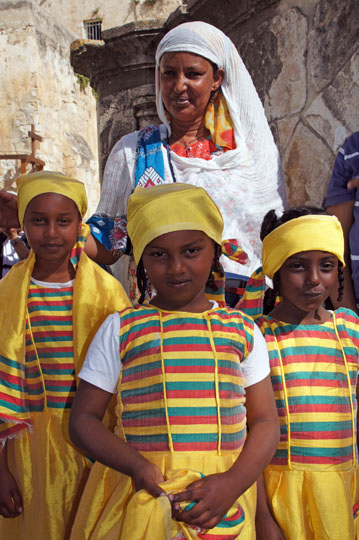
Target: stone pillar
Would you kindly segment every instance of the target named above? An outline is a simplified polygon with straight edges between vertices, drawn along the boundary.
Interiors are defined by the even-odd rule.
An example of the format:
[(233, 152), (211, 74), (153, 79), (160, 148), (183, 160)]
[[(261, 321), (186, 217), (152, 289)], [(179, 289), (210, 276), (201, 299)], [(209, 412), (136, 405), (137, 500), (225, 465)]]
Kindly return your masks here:
[(150, 124), (159, 124), (156, 112), (155, 99), (155, 53), (158, 42), (164, 34), (164, 28), (165, 18), (151, 21), (130, 23), (120, 27), (103, 31), (103, 41), (79, 40), (72, 43), (71, 50), (71, 61), (74, 71), (88, 77), (97, 97), (100, 173), (101, 177), (108, 156), (113, 146), (121, 136)]

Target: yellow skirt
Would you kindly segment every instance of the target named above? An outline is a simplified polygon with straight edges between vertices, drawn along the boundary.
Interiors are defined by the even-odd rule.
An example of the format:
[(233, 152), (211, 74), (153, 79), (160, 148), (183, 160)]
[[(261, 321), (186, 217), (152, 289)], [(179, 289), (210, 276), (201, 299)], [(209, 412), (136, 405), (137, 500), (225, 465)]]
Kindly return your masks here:
[(23, 514), (15, 518), (6, 518), (0, 517), (0, 539), (5, 540), (63, 540), (69, 538), (70, 531), (76, 510), (88, 473), (84, 456), (70, 442), (68, 434), (68, 425), (69, 411), (53, 410), (49, 412), (34, 413), (33, 418), (33, 425), (31, 434), (27, 429), (20, 433), (17, 438), (8, 440), (7, 444), (8, 462), (9, 468), (16, 480), (23, 498)]
[[(131, 478), (96, 462), (91, 471), (78, 510), (71, 536), (71, 540), (182, 540), (218, 540), (255, 540), (256, 485), (254, 485), (243, 494), (228, 512), (226, 519), (206, 534), (199, 533), (184, 524), (171, 519), (171, 508), (167, 497), (152, 498), (144, 489), (136, 493)], [(229, 454), (221, 456), (203, 453), (178, 453), (173, 454), (153, 453), (144, 454), (147, 459), (159, 467), (166, 480), (161, 486), (167, 493), (183, 489), (192, 482), (200, 478), (199, 472), (205, 475), (223, 472), (230, 468), (238, 456)]]
[(276, 520), (287, 540), (354, 540), (359, 538), (358, 507), (359, 503), (358, 490), (358, 468), (347, 471), (308, 471), (288, 470), (269, 466), (264, 473), (267, 493)]

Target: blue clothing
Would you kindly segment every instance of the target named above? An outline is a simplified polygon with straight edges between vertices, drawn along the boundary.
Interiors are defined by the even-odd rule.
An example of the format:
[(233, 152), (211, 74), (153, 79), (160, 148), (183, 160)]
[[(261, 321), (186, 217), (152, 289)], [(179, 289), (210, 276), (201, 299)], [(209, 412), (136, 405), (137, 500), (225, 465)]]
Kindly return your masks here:
[(354, 221), (349, 234), (349, 240), (351, 261), (352, 277), (357, 304), (359, 307), (359, 189), (348, 190), (347, 185), (348, 181), (355, 177), (359, 177), (359, 131), (354, 133), (346, 139), (339, 151), (336, 158), (331, 179), (329, 183), (325, 205), (326, 207), (343, 203), (349, 201), (354, 201), (353, 217)]

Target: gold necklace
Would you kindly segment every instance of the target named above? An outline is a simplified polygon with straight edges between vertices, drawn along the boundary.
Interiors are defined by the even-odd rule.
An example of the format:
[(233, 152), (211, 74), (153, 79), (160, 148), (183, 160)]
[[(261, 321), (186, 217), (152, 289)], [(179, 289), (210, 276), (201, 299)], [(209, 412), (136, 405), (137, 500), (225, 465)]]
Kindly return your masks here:
[(180, 138), (173, 129), (172, 131), (172, 133), (177, 139), (176, 143), (177, 142), (179, 142), (185, 147), (186, 151), (191, 145), (193, 143), (197, 141), (198, 141), (199, 143), (200, 139), (205, 139), (205, 137), (204, 133), (194, 138), (187, 142), (184, 141), (183, 138)]

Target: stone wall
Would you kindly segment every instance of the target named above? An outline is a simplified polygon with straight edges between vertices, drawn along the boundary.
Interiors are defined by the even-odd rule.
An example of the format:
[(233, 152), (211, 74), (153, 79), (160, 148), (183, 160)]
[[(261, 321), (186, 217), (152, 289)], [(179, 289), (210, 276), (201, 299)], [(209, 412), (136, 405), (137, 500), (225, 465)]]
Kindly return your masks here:
[(40, 6), (55, 18), (59, 18), (68, 29), (75, 33), (78, 38), (86, 38), (85, 34), (84, 21), (91, 21), (102, 20), (102, 29), (106, 29), (136, 21), (140, 21), (163, 17), (165, 18), (180, 5), (183, 3), (182, 0), (87, 0), (84, 2), (73, 0), (61, 0), (61, 7), (59, 10), (59, 0), (37, 0), (38, 5)]
[(228, 33), (237, 46), (252, 76), (263, 103), (280, 151), (286, 178), (287, 191), (291, 204), (322, 204), (337, 150), (346, 137), (359, 129), (359, 3), (355, 0), (282, 0), (276, 5), (253, 17), (242, 25), (229, 29)]
[[(95, 209), (99, 196), (98, 167), (98, 149), (96, 119), (96, 101), (90, 86), (81, 90), (79, 82), (70, 65), (69, 58), (69, 44), (76, 36), (59, 25), (51, 17), (32, 2), (24, 1), (0, 3), (0, 38), (2, 52), (0, 56), (0, 113), (1, 117), (0, 130), (0, 153), (31, 153), (31, 142), (28, 136), (31, 124), (35, 123), (35, 129), (43, 138), (43, 142), (38, 143), (37, 157), (45, 161), (45, 169), (60, 171), (78, 178), (86, 183), (91, 211)], [(20, 174), (20, 162), (12, 160), (0, 161), (0, 187), (13, 188), (15, 184), (15, 177)]]
[(113, 145), (120, 136), (136, 128), (147, 120), (153, 121), (154, 110), (154, 51), (157, 43), (167, 29), (187, 20), (203, 20), (219, 27), (231, 37), (251, 74), (262, 101), (280, 151), (285, 172), (288, 195), (291, 204), (322, 204), (336, 152), (346, 136), (359, 128), (359, 96), (358, 92), (359, 74), (359, 3), (355, 0), (240, 0), (188, 0), (186, 9), (182, 8), (173, 13), (166, 22), (156, 21), (139, 26), (135, 24), (109, 30), (104, 33), (104, 43), (95, 49), (90, 43), (80, 42), (73, 43), (72, 62), (76, 70), (89, 76), (98, 96), (101, 171)]
[[(71, 0), (9, 0), (1, 0), (0, 5), (0, 142), (0, 154), (31, 153), (31, 142), (27, 135), (32, 123), (43, 138), (43, 142), (37, 144), (37, 157), (45, 161), (46, 169), (57, 170), (81, 179), (86, 183), (89, 200), (89, 212), (93, 212), (97, 206), (100, 191), (99, 176), (97, 111), (95, 94), (84, 77), (76, 76), (70, 64), (70, 44), (77, 38), (84, 36), (84, 20), (102, 19), (104, 28), (132, 20), (162, 15), (166, 17), (173, 9), (182, 4), (182, 0), (120, 0), (90, 0), (83, 2)], [(0, 161), (0, 187), (14, 188), (16, 176), (20, 175), (20, 160)], [(137, 111), (144, 109), (141, 96), (137, 103)], [(101, 124), (105, 117), (99, 108)], [(93, 42), (95, 47), (102, 42)]]

